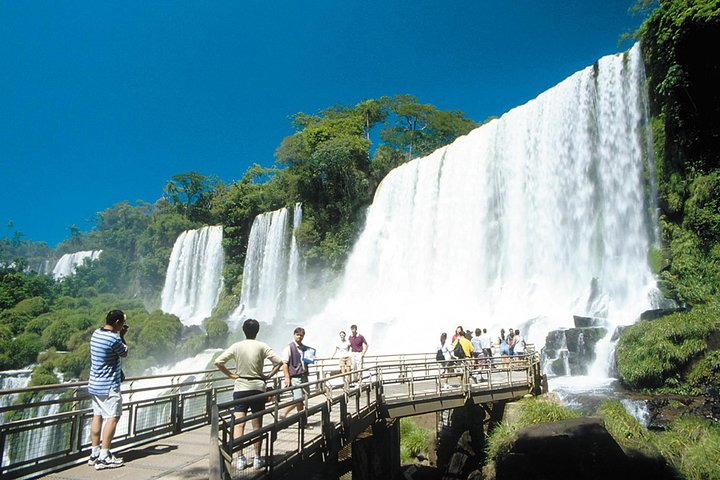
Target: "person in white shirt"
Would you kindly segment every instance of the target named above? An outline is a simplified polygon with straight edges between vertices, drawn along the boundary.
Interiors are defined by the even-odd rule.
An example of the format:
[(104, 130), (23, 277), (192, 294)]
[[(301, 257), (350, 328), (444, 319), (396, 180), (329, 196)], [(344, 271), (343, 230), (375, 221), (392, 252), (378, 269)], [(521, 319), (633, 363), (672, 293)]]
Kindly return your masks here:
[(524, 338), (520, 334), (520, 330), (516, 328), (513, 343), (514, 347), (513, 351), (513, 355), (521, 355), (525, 353), (525, 348), (526, 344)]
[(487, 333), (487, 329), (485, 327), (481, 336), (480, 337), (480, 343), (484, 357), (488, 358), (492, 357), (492, 340), (491, 336)]
[(339, 331), (339, 340), (336, 345), (335, 349), (331, 357), (333, 359), (337, 353), (338, 355), (340, 371), (343, 374), (351, 372), (351, 347), (350, 342), (347, 340), (345, 331)]

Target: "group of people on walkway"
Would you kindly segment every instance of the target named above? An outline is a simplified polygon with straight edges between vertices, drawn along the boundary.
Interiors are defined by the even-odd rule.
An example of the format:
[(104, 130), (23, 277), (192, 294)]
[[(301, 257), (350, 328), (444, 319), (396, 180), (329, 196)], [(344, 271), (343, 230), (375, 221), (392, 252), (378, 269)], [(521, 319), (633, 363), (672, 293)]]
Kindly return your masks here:
[(456, 364), (465, 359), (476, 359), (470, 364), (476, 366), (493, 364), (492, 358), (500, 356), (500, 362), (507, 363), (511, 355), (521, 355), (525, 353), (526, 343), (519, 330), (510, 328), (507, 335), (505, 329), (501, 329), (496, 341), (489, 335), (486, 328), (475, 328), (474, 333), (470, 330), (465, 330), (462, 326), (458, 326), (449, 342), (446, 332), (441, 333), (440, 340), (436, 348), (436, 360), (442, 363), (442, 369), (444, 381), (443, 388), (450, 388), (449, 377)]
[(436, 360), (441, 361), (448, 361), (469, 358), (493, 357), (497, 355), (501, 356), (520, 355), (525, 353), (526, 343), (519, 330), (510, 328), (506, 335), (506, 330), (502, 328), (495, 342), (485, 329), (475, 328), (474, 333), (470, 330), (465, 330), (462, 326), (458, 326), (449, 342), (447, 333), (443, 332), (440, 337), (440, 341), (437, 347)]
[[(278, 356), (268, 344), (257, 340), (260, 327), (258, 320), (248, 319), (242, 325), (245, 340), (234, 343), (217, 357), (214, 364), (223, 374), (234, 380), (233, 399), (237, 402), (234, 409), (235, 426), (233, 431), (234, 439), (244, 435), (245, 422), (239, 421), (249, 413), (259, 413), (265, 409), (266, 399), (266, 382), (282, 369), (283, 375), (283, 386), (287, 388), (308, 382), (308, 365), (315, 362), (315, 349), (302, 344), (306, 331), (301, 327), (295, 328), (292, 339)], [(93, 333), (90, 342), (91, 363), (88, 390), (92, 399), (93, 415), (91, 426), (91, 441), (92, 449), (88, 464), (98, 470), (123, 466), (123, 460), (110, 453), (110, 447), (117, 425), (122, 413), (122, 399), (120, 388), (123, 377), (120, 358), (126, 357), (129, 350), (124, 336), (128, 329), (126, 314), (119, 310), (113, 310), (107, 314), (105, 324)], [(338, 355), (342, 372), (361, 371), (363, 367), (363, 359), (368, 349), (368, 343), (364, 336), (358, 333), (356, 325), (352, 325), (349, 338), (343, 330), (332, 357)], [(261, 454), (261, 440), (254, 444), (254, 456), (249, 462), (241, 451), (237, 459), (238, 468), (243, 469), (250, 465), (256, 468), (263, 468), (267, 461)], [(296, 388), (291, 391), (294, 401), (279, 413), (279, 420), (283, 419), (294, 410), (300, 411), (304, 409), (303, 399), (304, 389)], [(253, 429), (262, 428), (263, 419), (260, 415), (252, 419)], [(267, 360), (272, 364), (272, 369), (267, 374), (262, 371)], [(235, 364), (233, 372), (226, 365), (230, 362)]]
[[(248, 412), (257, 413), (265, 409), (266, 399), (260, 395), (264, 393), (266, 381), (271, 378), (282, 368), (283, 374), (283, 386), (286, 388), (300, 385), (308, 382), (308, 365), (315, 362), (315, 349), (303, 344), (305, 329), (301, 327), (295, 328), (292, 341), (285, 347), (279, 356), (266, 344), (256, 339), (260, 326), (256, 319), (247, 319), (242, 326), (246, 339), (232, 345), (217, 357), (215, 364), (220, 371), (230, 378), (235, 380), (233, 395), (233, 399), (239, 401), (235, 406), (234, 416), (236, 420), (233, 434), (236, 439), (244, 434), (245, 422), (240, 421)], [(357, 325), (351, 325), (351, 336), (347, 337), (345, 332), (340, 332), (340, 339), (332, 356), (340, 352), (340, 362), (342, 373), (362, 370), (363, 358), (368, 350), (368, 344), (364, 336), (357, 333)], [(250, 463), (241, 450), (236, 461), (237, 468), (243, 469), (251, 464), (255, 468), (263, 468), (267, 461), (261, 454), (262, 438), (254, 444), (255, 455)], [(279, 420), (283, 420), (294, 410), (301, 412), (304, 408), (303, 397), (306, 392), (305, 388), (296, 388), (292, 390), (293, 402), (279, 413)], [(253, 429), (262, 428), (263, 416), (258, 416), (252, 419)], [(263, 374), (263, 367), (267, 359), (273, 366), (268, 374)], [(235, 362), (235, 372), (230, 371), (226, 365), (230, 360)]]

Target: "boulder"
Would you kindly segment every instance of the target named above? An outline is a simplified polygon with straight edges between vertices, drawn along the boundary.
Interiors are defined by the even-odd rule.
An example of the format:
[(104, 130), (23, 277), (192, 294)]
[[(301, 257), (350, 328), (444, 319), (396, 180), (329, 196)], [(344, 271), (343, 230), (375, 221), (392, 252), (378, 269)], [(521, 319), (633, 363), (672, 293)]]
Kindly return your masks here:
[(657, 309), (647, 310), (641, 313), (640, 320), (645, 320), (650, 321), (658, 319), (671, 314), (688, 311), (686, 308), (663, 308)]
[(597, 327), (603, 327), (607, 325), (607, 319), (598, 317), (591, 317), (585, 316), (573, 315), (574, 324), (576, 328)]
[(595, 417), (586, 417), (577, 419), (534, 425), (521, 430), (507, 453), (496, 459), (494, 472), (496, 480), (512, 480), (543, 479), (562, 480), (626, 479), (651, 478), (657, 480), (672, 478), (668, 469), (661, 459), (646, 457), (634, 450), (629, 456), (607, 431), (601, 418)]

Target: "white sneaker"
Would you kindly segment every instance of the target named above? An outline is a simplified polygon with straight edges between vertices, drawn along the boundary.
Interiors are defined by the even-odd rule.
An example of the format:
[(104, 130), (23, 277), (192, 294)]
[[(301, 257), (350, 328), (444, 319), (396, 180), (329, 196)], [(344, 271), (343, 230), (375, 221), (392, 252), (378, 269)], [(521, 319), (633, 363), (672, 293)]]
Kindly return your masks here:
[(109, 453), (107, 457), (103, 459), (99, 457), (95, 462), (94, 466), (96, 470), (109, 469), (121, 467), (125, 464), (122, 459), (114, 456), (112, 453)]
[(253, 461), (253, 468), (256, 469), (260, 469), (265, 467), (266, 465), (266, 461), (264, 457), (255, 457)]
[(236, 460), (237, 464), (237, 468), (240, 470), (247, 468), (248, 464), (246, 457), (243, 455), (239, 455)]

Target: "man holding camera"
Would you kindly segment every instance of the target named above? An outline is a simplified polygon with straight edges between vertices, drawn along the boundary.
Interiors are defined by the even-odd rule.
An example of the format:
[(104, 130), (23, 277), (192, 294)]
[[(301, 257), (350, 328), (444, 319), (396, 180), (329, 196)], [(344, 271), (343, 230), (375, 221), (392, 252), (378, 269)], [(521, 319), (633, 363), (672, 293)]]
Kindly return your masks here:
[(122, 379), (121, 362), (120, 357), (127, 357), (128, 349), (124, 336), (128, 328), (126, 321), (126, 316), (121, 310), (111, 310), (106, 317), (106, 324), (93, 332), (90, 342), (90, 349), (91, 365), (88, 386), (88, 391), (92, 398), (93, 416), (91, 427), (91, 436), (92, 452), (87, 464), (94, 466), (96, 470), (121, 467), (123, 463), (122, 459), (115, 457), (109, 450), (119, 419), (122, 413), (122, 399), (120, 391), (120, 386)]

